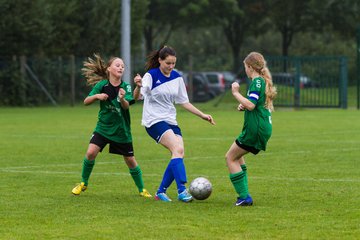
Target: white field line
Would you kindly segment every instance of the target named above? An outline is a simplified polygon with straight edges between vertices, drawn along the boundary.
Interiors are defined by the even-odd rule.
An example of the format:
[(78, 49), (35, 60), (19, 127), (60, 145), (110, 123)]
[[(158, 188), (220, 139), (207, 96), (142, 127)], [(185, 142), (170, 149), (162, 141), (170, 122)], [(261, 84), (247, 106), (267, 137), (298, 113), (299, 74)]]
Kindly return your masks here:
[[(278, 177), (268, 177), (248, 176), (253, 180), (279, 181), (304, 182), (304, 181), (309, 182), (335, 182), (360, 183), (360, 179), (335, 179), (313, 178), (300, 178)], [(40, 174), (59, 175), (63, 176), (66, 175), (79, 175), (82, 173), (78, 172), (64, 171), (55, 171), (33, 170), (18, 170), (4, 169), (0, 169), (1, 172), (12, 173), (36, 174)], [(115, 173), (107, 172), (94, 172), (92, 175), (118, 176), (128, 176), (131, 174), (127, 172), (119, 172)], [(211, 178), (224, 179), (228, 179), (228, 175), (221, 176), (215, 175), (207, 176), (200, 174), (189, 174), (188, 177), (192, 178), (200, 176)], [(161, 174), (150, 174), (144, 173), (143, 175), (147, 177), (161, 177)]]
[[(12, 167), (8, 167), (0, 168), (0, 171), (23, 169), (31, 168), (31, 169), (35, 168), (56, 167), (69, 167), (73, 166), (76, 167), (80, 165), (81, 161), (77, 162), (79, 163), (56, 164), (42, 165), (22, 166)], [(185, 157), (186, 160), (217, 159), (226, 161), (225, 160), (225, 152), (223, 156), (214, 156), (192, 157)], [(316, 150), (298, 150), (300, 151), (296, 151), (282, 152), (281, 155), (300, 154), (307, 154), (316, 152)], [(358, 148), (345, 148), (341, 149), (328, 149), (327, 152), (345, 152), (358, 151)], [(104, 162), (98, 161), (97, 160), (96, 165), (100, 165), (117, 164), (122, 161), (121, 159), (118, 161), (108, 162)], [(169, 160), (167, 159), (141, 159), (141, 162), (146, 162), (163, 161), (165, 162)], [(279, 154), (279, 152), (262, 152), (256, 157), (261, 157), (264, 155), (270, 155)]]
[[(42, 133), (34, 135), (32, 134), (10, 134), (6, 135), (7, 138), (11, 137), (16, 138), (48, 138), (52, 139), (54, 138), (65, 139), (69, 139), (84, 138), (84, 135), (73, 135), (68, 134), (70, 135), (44, 134), (40, 134)], [(315, 132), (299, 134), (296, 135), (298, 136), (331, 136), (336, 135), (353, 134), (360, 133), (360, 131), (346, 130), (348, 131), (343, 131)], [(217, 137), (200, 137), (186, 136), (186, 133), (184, 137), (188, 140), (202, 140), (219, 141), (219, 139), (229, 139), (231, 140), (236, 138), (240, 133), (241, 132), (234, 132), (233, 136), (222, 136), (221, 138)], [(271, 138), (284, 138), (288, 139), (297, 138), (292, 134), (278, 134), (274, 133)], [(143, 134), (134, 136), (135, 140), (136, 139), (150, 138), (146, 135), (146, 133)], [(88, 135), (88, 139), (91, 135), (90, 131)], [(320, 140), (322, 139), (317, 139)]]
[[(9, 173), (39, 174), (60, 175), (77, 175), (82, 174), (78, 171), (53, 171), (45, 170), (43, 169), (54, 167), (78, 167), (82, 164), (80, 163), (60, 164), (39, 165), (35, 166), (26, 166), (10, 167), (0, 168), (0, 172)], [(319, 182), (352, 182), (356, 183), (360, 182), (360, 179), (341, 179), (309, 178), (301, 178), (279, 177), (265, 177), (251, 176), (250, 175), (251, 179), (258, 180), (286, 181), (296, 181)], [(129, 176), (129, 172), (94, 172), (93, 175), (98, 175), (121, 176)], [(228, 175), (217, 175), (205, 176), (201, 174), (190, 174), (189, 177), (191, 178), (201, 176), (212, 178), (228, 179)], [(186, 158), (189, 159), (217, 159), (215, 158), (222, 159), (218, 156), (210, 156), (208, 157), (200, 157)], [(119, 164), (119, 162), (97, 162), (96, 165), (110, 165)], [(161, 177), (163, 174), (144, 173), (143, 176), (156, 177)], [(161, 159), (155, 160), (142, 160), (145, 161), (166, 161), (165, 159)], [(295, 151), (294, 154), (303, 153), (305, 151)]]

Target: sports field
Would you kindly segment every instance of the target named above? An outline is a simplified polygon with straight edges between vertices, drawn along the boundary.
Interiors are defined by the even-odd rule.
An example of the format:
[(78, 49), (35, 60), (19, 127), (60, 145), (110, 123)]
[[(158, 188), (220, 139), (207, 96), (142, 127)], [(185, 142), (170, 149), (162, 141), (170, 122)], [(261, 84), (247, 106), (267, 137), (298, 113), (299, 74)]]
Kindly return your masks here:
[[(139, 197), (135, 186), (122, 159), (115, 155), (108, 154), (106, 149), (98, 156), (88, 190), (79, 196), (73, 196), (70, 191), (80, 179), (82, 162), (91, 133), (96, 124), (98, 108), (97, 104), (87, 107), (0, 108), (0, 239), (360, 239), (360, 110), (310, 109), (305, 110), (279, 109), (273, 113), (273, 135), (269, 142), (267, 151), (255, 156), (246, 156), (249, 176), (249, 188), (255, 204), (248, 208), (234, 207), (236, 195), (228, 177), (224, 154), (243, 126), (243, 113), (235, 111), (236, 104), (221, 104), (217, 107), (209, 104), (196, 104), (203, 111), (213, 115), (217, 125), (213, 126), (189, 113), (179, 109), (178, 118), (185, 141), (185, 161), (189, 181), (198, 176), (206, 176), (213, 183), (213, 192), (209, 199), (186, 204), (176, 201), (175, 183), (167, 191), (174, 201), (169, 204)], [(153, 142), (140, 125), (141, 106), (138, 102), (131, 110), (135, 155), (143, 171), (146, 188), (153, 194), (156, 190), (169, 159), (169, 153), (162, 147)]]

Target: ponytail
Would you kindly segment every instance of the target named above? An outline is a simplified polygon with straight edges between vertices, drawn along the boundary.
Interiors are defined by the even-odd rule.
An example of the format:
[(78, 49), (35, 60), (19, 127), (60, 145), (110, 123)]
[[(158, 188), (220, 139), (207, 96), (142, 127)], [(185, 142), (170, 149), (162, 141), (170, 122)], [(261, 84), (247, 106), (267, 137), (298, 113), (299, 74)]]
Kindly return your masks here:
[(88, 57), (87, 61), (82, 62), (84, 66), (81, 70), (87, 81), (87, 85), (91, 85), (92, 86), (96, 84), (98, 82), (104, 79), (109, 79), (109, 74), (107, 70), (107, 69), (117, 57), (111, 57), (107, 64), (104, 61), (100, 56), (99, 54), (95, 53), (94, 56), (95, 59)]
[(266, 67), (264, 67), (260, 72), (260, 74), (264, 77), (266, 84), (265, 95), (266, 93), (265, 107), (271, 111), (274, 111), (273, 100), (275, 99), (277, 92), (277, 90), (275, 86), (273, 86), (272, 77), (270, 72), (268, 68)]
[(168, 46), (161, 46), (160, 49), (153, 51), (147, 56), (147, 61), (145, 65), (145, 70), (148, 71), (151, 69), (156, 68), (160, 67), (159, 58), (163, 61), (166, 57), (171, 56), (176, 56), (176, 53), (174, 49)]
[(249, 65), (265, 79), (266, 84), (265, 93), (266, 97), (265, 104), (265, 108), (269, 109), (270, 111), (274, 111), (273, 101), (277, 95), (277, 91), (275, 86), (273, 86), (272, 77), (270, 71), (267, 66), (266, 61), (263, 56), (263, 55), (257, 52), (252, 52), (245, 58), (244, 62)]

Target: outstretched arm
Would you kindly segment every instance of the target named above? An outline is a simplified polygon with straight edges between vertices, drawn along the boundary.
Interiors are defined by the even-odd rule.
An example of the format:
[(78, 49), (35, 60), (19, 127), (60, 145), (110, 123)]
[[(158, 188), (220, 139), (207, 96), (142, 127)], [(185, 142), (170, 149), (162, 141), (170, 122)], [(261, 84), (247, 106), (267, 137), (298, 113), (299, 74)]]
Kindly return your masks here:
[(213, 125), (215, 125), (216, 124), (213, 119), (211, 115), (205, 114), (190, 103), (188, 102), (180, 105), (188, 111), (211, 123)]

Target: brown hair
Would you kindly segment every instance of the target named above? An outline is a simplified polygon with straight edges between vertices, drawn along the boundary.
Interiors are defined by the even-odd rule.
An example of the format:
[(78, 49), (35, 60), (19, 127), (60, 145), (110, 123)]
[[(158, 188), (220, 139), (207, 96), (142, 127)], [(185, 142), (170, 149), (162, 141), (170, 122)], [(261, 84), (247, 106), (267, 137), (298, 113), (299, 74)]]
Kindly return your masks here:
[(165, 57), (171, 56), (175, 56), (176, 58), (176, 53), (174, 49), (168, 46), (162, 46), (161, 48), (150, 53), (147, 57), (147, 61), (145, 65), (145, 70), (147, 71), (153, 68), (156, 68), (160, 66), (160, 64), (158, 60), (159, 58), (163, 60), (167, 58)]
[(81, 69), (82, 73), (85, 77), (88, 85), (94, 85), (98, 82), (104, 79), (108, 79), (109, 78), (109, 74), (107, 70), (107, 69), (117, 57), (111, 57), (106, 64), (104, 60), (100, 57), (100, 55), (95, 53), (94, 56), (95, 59), (88, 57), (88, 60), (83, 62), (84, 68)]
[(277, 92), (276, 88), (277, 87), (273, 86), (272, 77), (270, 71), (267, 66), (266, 61), (263, 56), (263, 55), (257, 52), (250, 52), (246, 58), (245, 57), (244, 63), (250, 66), (265, 79), (266, 84), (266, 88), (265, 92), (266, 96), (265, 107), (270, 110), (274, 111), (273, 101), (276, 96)]

